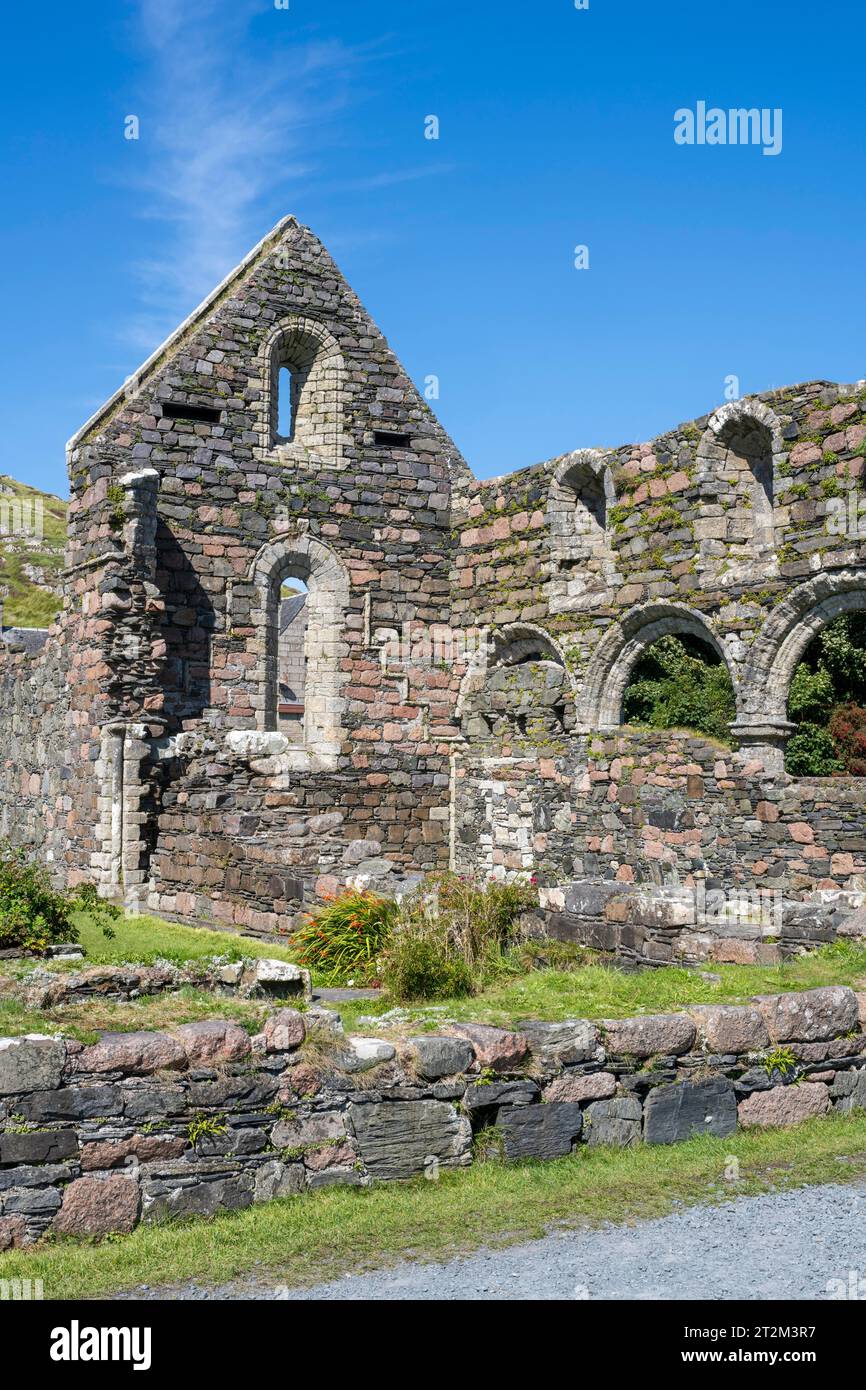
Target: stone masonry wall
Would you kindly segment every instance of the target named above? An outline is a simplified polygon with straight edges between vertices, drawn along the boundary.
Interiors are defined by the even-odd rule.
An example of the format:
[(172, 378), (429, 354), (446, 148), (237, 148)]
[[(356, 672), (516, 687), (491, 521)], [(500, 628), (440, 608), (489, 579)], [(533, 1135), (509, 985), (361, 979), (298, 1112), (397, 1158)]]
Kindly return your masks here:
[[(42, 851), (63, 878), (90, 877), (129, 906), (256, 931), (291, 929), (302, 903), (349, 881), (399, 887), (438, 867), (537, 872), (546, 890), (581, 883), (770, 885), (788, 899), (863, 892), (862, 795), (851, 781), (793, 782), (782, 773), (789, 681), (809, 641), (837, 615), (866, 609), (861, 493), (866, 457), (866, 384), (805, 383), (734, 402), (645, 443), (575, 451), (505, 477), (478, 483), (317, 237), (287, 217), (76, 435), (69, 448), (71, 494), (64, 612), (47, 654), (27, 658), (0, 648), (1, 813), (13, 837)], [(736, 698), (732, 753), (673, 736), (660, 742), (622, 728), (622, 696), (640, 654), (668, 632), (704, 640), (728, 666)], [(284, 580), (308, 586), (303, 739), (279, 731), (277, 615)], [(453, 653), (394, 651), (394, 637), (439, 627), (458, 637)], [(293, 380), (291, 432), (279, 435), (278, 384), (284, 367)], [(479, 656), (458, 639), (483, 631)]]
[(171, 1033), (105, 1034), (93, 1045), (46, 1037), (0, 1038), (0, 1249), (31, 1244), (47, 1232), (87, 1236), (129, 1231), (139, 1222), (225, 1211), (334, 1184), (364, 1185), (468, 1166), (480, 1151), (515, 1159), (564, 1157), (578, 1145), (668, 1144), (706, 1133), (726, 1138), (739, 1127), (786, 1125), (830, 1112), (866, 1108), (866, 1054), (861, 997), (844, 987), (757, 998), (748, 1006), (698, 1006), (676, 1014), (596, 1021), (528, 1022), (512, 1033), (484, 1025), (454, 1024), (444, 1033), (393, 1043), (344, 1035), (338, 1016), (327, 1010), (278, 1009), (255, 1038), (234, 1022), (212, 1021), (179, 1026)]
[(759, 761), (744, 763), (710, 740), (665, 732), (626, 730), (545, 748), (541, 756), (515, 742), (509, 758), (467, 758), (458, 769), (455, 824), (457, 867), (497, 874), (521, 872), (535, 876), (551, 932), (657, 964), (679, 959), (769, 960), (859, 929), (850, 912), (862, 903), (866, 882), (866, 788), (861, 778), (801, 779), (767, 774)]

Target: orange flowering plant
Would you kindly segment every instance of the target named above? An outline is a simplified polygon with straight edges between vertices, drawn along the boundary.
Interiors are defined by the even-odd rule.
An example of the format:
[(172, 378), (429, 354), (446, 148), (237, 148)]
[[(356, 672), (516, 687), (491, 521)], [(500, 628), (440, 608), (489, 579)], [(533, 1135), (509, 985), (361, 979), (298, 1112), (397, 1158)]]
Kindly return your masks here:
[(397, 910), (397, 903), (370, 890), (348, 889), (327, 899), (324, 908), (307, 915), (307, 921), (293, 934), (292, 943), (298, 950), (298, 960), (300, 964), (316, 971), (325, 979), (335, 984), (342, 984), (350, 980), (363, 985), (376, 977), (378, 956), (389, 940)]

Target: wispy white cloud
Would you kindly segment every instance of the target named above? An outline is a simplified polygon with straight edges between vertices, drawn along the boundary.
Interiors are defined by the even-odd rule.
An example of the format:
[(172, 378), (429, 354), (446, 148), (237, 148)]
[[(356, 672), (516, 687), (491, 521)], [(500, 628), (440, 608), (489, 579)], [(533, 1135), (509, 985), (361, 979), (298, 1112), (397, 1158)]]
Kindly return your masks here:
[(150, 351), (229, 270), (262, 233), (262, 205), (281, 215), (290, 210), (292, 188), (315, 171), (308, 154), (323, 123), (346, 103), (351, 72), (363, 56), (340, 43), (293, 35), (291, 11), (277, 10), (269, 0), (139, 0), (137, 48), (144, 61), (144, 76), (139, 95), (140, 138), (134, 153), (140, 168), (134, 178), (133, 195), (139, 199), (141, 215), (166, 223), (169, 237), (160, 239), (161, 255), (135, 265), (140, 285), (140, 311), (123, 335), (140, 352)]

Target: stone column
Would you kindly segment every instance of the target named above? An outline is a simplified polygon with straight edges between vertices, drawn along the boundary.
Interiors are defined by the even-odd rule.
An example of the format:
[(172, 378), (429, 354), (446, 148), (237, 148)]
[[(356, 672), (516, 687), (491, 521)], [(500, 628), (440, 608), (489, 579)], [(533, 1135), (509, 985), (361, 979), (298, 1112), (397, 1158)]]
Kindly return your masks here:
[(772, 717), (762, 721), (753, 717), (741, 717), (731, 724), (731, 734), (739, 743), (739, 750), (734, 759), (740, 763), (756, 760), (761, 761), (769, 775), (779, 775), (784, 773), (784, 755), (787, 742), (796, 726), (785, 718)]

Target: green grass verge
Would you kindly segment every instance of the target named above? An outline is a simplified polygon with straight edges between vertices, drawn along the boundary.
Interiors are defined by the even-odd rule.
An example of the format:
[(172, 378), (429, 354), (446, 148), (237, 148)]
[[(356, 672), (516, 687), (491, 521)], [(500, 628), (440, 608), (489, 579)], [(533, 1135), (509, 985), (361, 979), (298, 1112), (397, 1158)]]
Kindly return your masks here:
[[(671, 1012), (693, 1003), (744, 1003), (754, 994), (793, 991), (836, 984), (866, 989), (866, 947), (841, 940), (803, 957), (792, 958), (775, 967), (711, 964), (703, 971), (672, 966), (627, 973), (605, 964), (582, 965), (572, 970), (539, 970), (494, 983), (475, 996), (443, 1000), (434, 1005), (407, 1005), (407, 1027), (436, 1029), (443, 1018), (486, 1022), (505, 1027), (517, 1026), (521, 1019), (538, 1018), (553, 1021), (576, 1017), (593, 1018)], [(354, 1027), (358, 1016), (380, 1014), (395, 1006), (393, 1000), (382, 999), (374, 1001), (354, 1001), (339, 1007), (348, 1030)]]
[(80, 969), (88, 965), (129, 963), (150, 964), (161, 958), (179, 965), (217, 955), (234, 961), (246, 957), (268, 957), (291, 961), (295, 958), (289, 947), (259, 941), (230, 932), (222, 932), (168, 922), (149, 916), (124, 917), (113, 924), (114, 938), (106, 938), (101, 925), (85, 913), (75, 917), (80, 943), (86, 951), (87, 961), (72, 963), (71, 968)]
[[(90, 1245), (60, 1240), (33, 1253), (11, 1252), (0, 1256), (0, 1278), (42, 1278), (46, 1298), (79, 1300), (141, 1285), (166, 1286), (190, 1279), (216, 1283), (254, 1273), (291, 1286), (322, 1281), (346, 1272), (381, 1267), (401, 1258), (444, 1258), (483, 1246), (537, 1238), (553, 1225), (583, 1226), (658, 1217), (683, 1204), (724, 1201), (734, 1196), (829, 1181), (845, 1182), (866, 1175), (866, 1113), (827, 1116), (788, 1130), (742, 1132), (723, 1140), (704, 1137), (670, 1147), (643, 1146), (631, 1150), (583, 1148), (566, 1159), (509, 1166), (491, 1161), (431, 1182), (421, 1180), (366, 1189), (332, 1188), (218, 1216), (214, 1220), (141, 1227), (129, 1235)], [(732, 1156), (740, 1163), (740, 1181), (732, 1182), (724, 1177)]]

